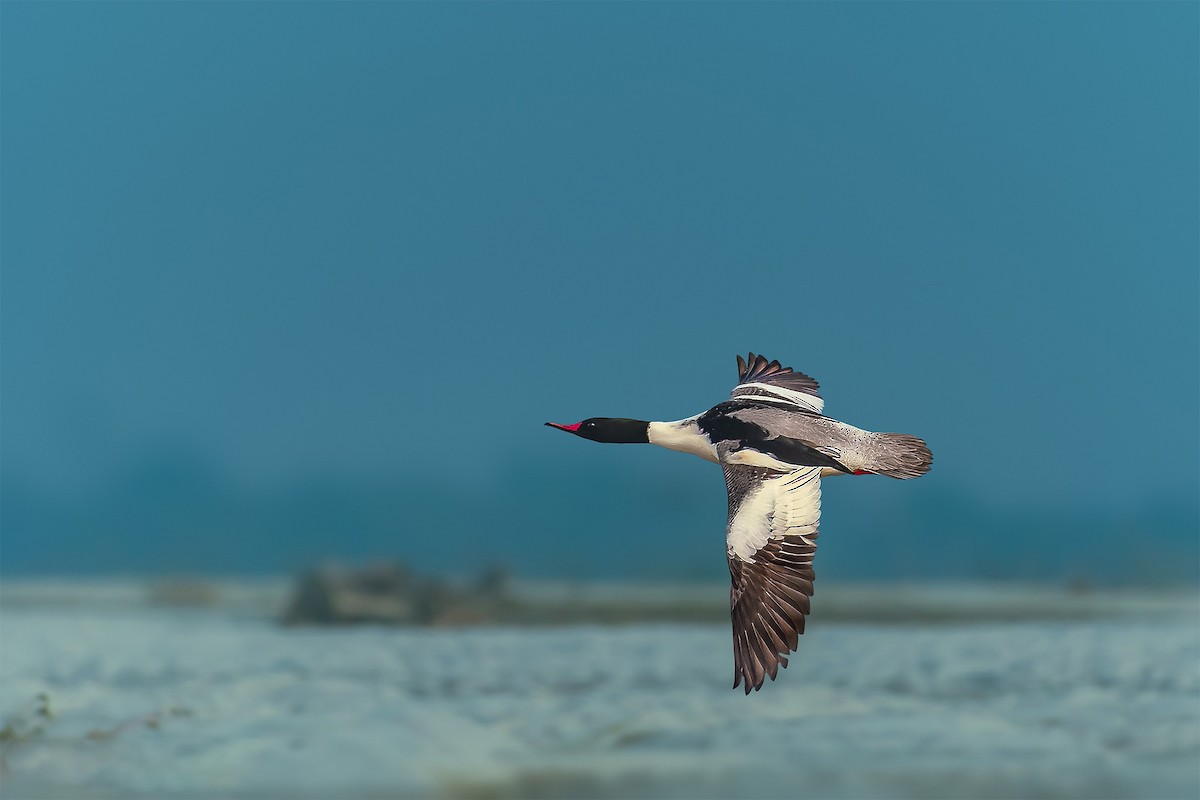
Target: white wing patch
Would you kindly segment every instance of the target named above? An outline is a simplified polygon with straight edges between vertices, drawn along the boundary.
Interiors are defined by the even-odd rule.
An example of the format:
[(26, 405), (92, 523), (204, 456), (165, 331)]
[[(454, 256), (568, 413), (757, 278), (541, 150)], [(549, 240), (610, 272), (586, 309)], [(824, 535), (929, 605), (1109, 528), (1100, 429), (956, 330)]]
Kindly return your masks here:
[(788, 472), (797, 469), (797, 465), (782, 461), (769, 454), (761, 452), (753, 448), (749, 447), (727, 453), (724, 458), (724, 463), (735, 465), (757, 467), (779, 472)]
[(771, 539), (791, 535), (801, 536), (809, 544), (814, 544), (820, 517), (820, 467), (808, 467), (763, 481), (754, 489), (747, 493), (730, 522), (727, 533), (727, 551), (743, 561), (753, 563), (755, 554)]
[(811, 394), (764, 383), (753, 382), (739, 385), (735, 389), (732, 396), (739, 399), (749, 399), (791, 403), (812, 411), (819, 413), (823, 410), (824, 403), (823, 399)]

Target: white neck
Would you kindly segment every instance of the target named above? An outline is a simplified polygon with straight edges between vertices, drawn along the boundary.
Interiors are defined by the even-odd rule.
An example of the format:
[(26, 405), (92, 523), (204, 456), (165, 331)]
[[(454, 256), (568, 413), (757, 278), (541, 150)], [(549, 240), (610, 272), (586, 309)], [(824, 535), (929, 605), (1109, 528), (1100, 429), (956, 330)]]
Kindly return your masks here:
[(699, 415), (671, 422), (650, 422), (648, 428), (648, 438), (650, 443), (664, 448), (692, 454), (713, 462), (718, 462), (718, 457), (712, 442), (699, 428), (696, 421)]

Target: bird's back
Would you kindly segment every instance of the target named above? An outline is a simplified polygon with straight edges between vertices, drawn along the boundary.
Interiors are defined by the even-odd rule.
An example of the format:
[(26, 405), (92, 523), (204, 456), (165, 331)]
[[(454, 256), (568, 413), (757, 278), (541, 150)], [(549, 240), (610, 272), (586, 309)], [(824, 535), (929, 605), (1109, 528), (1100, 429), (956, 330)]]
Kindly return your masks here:
[(922, 439), (904, 434), (871, 432), (820, 414), (766, 403), (746, 403), (736, 400), (727, 402), (713, 408), (738, 420), (758, 427), (769, 437), (782, 437), (798, 440), (835, 459), (851, 471), (871, 472), (898, 478), (916, 477), (928, 471), (933, 457)]

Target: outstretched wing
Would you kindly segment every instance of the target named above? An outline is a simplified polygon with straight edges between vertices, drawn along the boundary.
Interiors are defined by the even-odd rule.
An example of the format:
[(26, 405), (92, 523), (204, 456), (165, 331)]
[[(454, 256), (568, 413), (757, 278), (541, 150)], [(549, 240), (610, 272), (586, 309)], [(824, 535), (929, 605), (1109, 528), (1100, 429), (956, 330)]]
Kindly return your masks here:
[(744, 683), (746, 694), (761, 688), (768, 674), (773, 681), (779, 668), (788, 666), (787, 654), (796, 650), (810, 607), (814, 578), (813, 565), (820, 514), (820, 467), (809, 467), (788, 472), (735, 464), (723, 464), (729, 499), (729, 520), (727, 530), (727, 554), (731, 576), (731, 608), (735, 669), (734, 688)]
[(769, 361), (763, 356), (750, 353), (747, 359), (737, 356), (739, 372), (739, 383), (732, 392), (732, 398), (751, 397), (789, 402), (819, 413), (824, 406), (819, 391), (819, 383), (808, 375), (783, 366), (777, 361)]

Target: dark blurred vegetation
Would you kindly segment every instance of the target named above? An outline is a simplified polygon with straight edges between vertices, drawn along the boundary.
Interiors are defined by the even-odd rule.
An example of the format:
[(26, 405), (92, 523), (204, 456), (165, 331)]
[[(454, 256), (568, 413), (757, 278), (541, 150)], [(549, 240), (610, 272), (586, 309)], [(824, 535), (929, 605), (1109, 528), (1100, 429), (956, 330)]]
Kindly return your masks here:
[(342, 624), (371, 623), (401, 625), (467, 625), (501, 621), (512, 617), (516, 602), (509, 592), (507, 571), (499, 567), (489, 567), (466, 585), (458, 585), (437, 576), (416, 573), (405, 564), (397, 562), (384, 562), (353, 569), (329, 566), (312, 570), (301, 576), (282, 616), (283, 624)]

